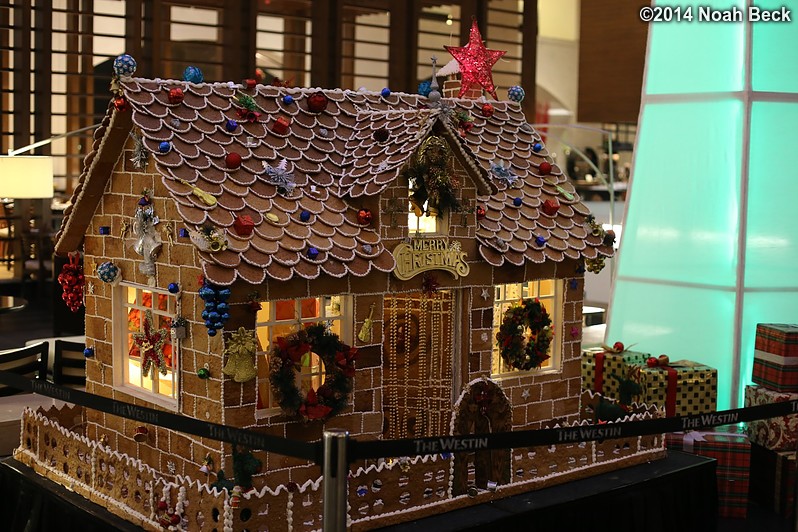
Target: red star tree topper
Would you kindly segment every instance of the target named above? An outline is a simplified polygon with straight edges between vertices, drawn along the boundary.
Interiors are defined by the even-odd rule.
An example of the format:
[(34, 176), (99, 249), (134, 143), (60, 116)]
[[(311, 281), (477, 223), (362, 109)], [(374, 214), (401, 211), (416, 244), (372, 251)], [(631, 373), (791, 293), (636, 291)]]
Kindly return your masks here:
[(492, 67), (507, 51), (492, 50), (485, 48), (475, 17), (472, 21), (468, 45), (460, 47), (445, 46), (446, 50), (453, 56), (459, 65), (461, 77), (461, 89), (458, 97), (462, 97), (474, 83), (483, 87), (494, 99), (498, 99), (495, 91), (495, 87), (492, 77)]
[(133, 333), (133, 341), (139, 348), (141, 356), (141, 365), (142, 375), (148, 375), (152, 366), (152, 378), (155, 378), (156, 367), (161, 374), (166, 375), (167, 371), (164, 355), (163, 348), (169, 333), (165, 328), (153, 330), (153, 318), (151, 310), (147, 310), (144, 315), (142, 326), (143, 332)]

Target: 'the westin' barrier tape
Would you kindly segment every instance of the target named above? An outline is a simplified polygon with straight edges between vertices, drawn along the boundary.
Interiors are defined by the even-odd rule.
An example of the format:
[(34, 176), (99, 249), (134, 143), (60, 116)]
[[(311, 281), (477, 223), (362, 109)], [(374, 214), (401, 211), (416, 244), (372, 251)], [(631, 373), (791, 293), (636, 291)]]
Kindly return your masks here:
[[(516, 448), (619, 438), (700, 429), (789, 415), (798, 413), (798, 400), (794, 400), (730, 410), (676, 417), (593, 425), (581, 425), (559, 428), (457, 436), (446, 436), (393, 440), (360, 441), (353, 439), (349, 441), (349, 460), (369, 459), (447, 453), (470, 452), (481, 450)], [(321, 464), (323, 456), (321, 442), (302, 442), (207, 422), (181, 415), (139, 406), (56, 385), (40, 379), (28, 379), (13, 373), (0, 371), (0, 384), (50, 397), (144, 423), (163, 427), (190, 434), (311, 461)]]

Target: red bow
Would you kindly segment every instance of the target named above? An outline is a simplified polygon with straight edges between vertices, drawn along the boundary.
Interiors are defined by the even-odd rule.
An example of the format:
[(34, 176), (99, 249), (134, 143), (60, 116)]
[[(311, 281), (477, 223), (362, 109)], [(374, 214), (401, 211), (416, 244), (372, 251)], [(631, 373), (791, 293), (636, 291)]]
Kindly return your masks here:
[(284, 337), (277, 337), (275, 341), (277, 345), (279, 352), (278, 354), (283, 361), (290, 360), (294, 364), (300, 364), (303, 355), (307, 353), (311, 350), (310, 344), (302, 341), (296, 342), (290, 342)]
[(299, 411), (301, 415), (309, 420), (324, 419), (332, 410), (332, 408), (322, 404), (319, 404), (316, 391), (311, 388), (308, 392), (305, 401), (301, 406)]

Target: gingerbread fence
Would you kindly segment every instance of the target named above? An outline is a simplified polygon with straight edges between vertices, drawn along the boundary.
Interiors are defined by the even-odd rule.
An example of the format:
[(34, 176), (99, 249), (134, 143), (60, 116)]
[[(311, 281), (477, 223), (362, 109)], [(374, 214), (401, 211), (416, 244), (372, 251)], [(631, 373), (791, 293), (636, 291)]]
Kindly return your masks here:
[[(190, 532), (214, 529), (226, 532), (242, 530), (277, 531), (320, 531), (322, 524), (322, 478), (302, 484), (252, 490), (238, 497), (208, 487), (206, 483), (179, 475), (167, 477), (139, 461), (70, 430), (80, 424), (81, 407), (64, 407), (46, 412), (26, 410), (22, 419), (22, 441), (14, 456), (44, 476), (148, 530), (160, 531), (165, 529)], [(348, 523), (354, 530), (364, 530), (407, 518), (408, 511), (414, 518), (567, 481), (582, 476), (646, 461), (664, 456), (664, 443), (661, 435), (653, 435), (512, 449), (512, 482), (485, 490), (472, 490), (468, 495), (452, 496), (454, 460), (467, 459), (466, 455), (431, 455), (387, 461), (349, 472)], [(628, 419), (650, 419), (653, 413), (646, 411)]]

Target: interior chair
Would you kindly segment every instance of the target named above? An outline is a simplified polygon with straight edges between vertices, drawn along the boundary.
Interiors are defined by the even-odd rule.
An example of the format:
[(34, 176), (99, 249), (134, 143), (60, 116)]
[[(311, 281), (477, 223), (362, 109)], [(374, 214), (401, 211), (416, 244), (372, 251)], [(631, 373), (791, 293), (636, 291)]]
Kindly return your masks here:
[[(49, 349), (49, 344), (46, 340), (42, 342), (21, 348), (7, 350), (0, 352), (0, 371), (4, 371), (14, 373), (31, 379), (35, 378), (45, 380), (47, 373), (47, 364)], [(0, 385), (0, 397), (10, 396), (27, 392), (8, 386)]]
[(86, 375), (86, 359), (84, 352), (84, 343), (55, 339), (54, 346), (53, 382), (58, 385), (62, 385), (74, 388), (85, 389)]

